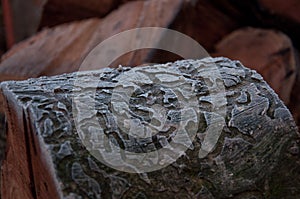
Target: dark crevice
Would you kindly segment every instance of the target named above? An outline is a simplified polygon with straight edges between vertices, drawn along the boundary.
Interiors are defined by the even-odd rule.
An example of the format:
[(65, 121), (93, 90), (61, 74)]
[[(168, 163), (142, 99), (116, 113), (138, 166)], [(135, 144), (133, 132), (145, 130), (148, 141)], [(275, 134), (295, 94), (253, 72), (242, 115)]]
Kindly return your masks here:
[[(28, 128), (30, 135), (31, 133), (30, 138), (30, 140), (32, 148), (33, 148), (33, 153), (35, 153), (31, 155), (36, 155), (37, 153), (36, 144), (35, 146), (34, 137), (34, 133), (31, 125), (28, 125), (29, 130)], [(29, 124), (33, 124), (31, 120), (31, 117), (28, 117), (28, 122)], [(28, 111), (27, 114), (29, 115)]]
[(241, 138), (247, 142), (252, 143), (250, 144), (255, 144), (256, 142), (255, 138), (254, 138), (251, 136), (243, 133), (239, 131), (240, 130), (236, 127), (230, 127), (226, 126), (227, 129), (226, 132), (230, 132), (230, 136), (226, 136), (232, 138)]
[(236, 0), (212, 0), (211, 3), (222, 12), (229, 16), (238, 20), (238, 22), (244, 26), (251, 26), (261, 28), (267, 28), (276, 29), (281, 31), (288, 35), (293, 40), (293, 44), (298, 48), (300, 47), (299, 42), (300, 44), (300, 36), (299, 38), (300, 33), (299, 24), (294, 20), (288, 18), (279, 14), (270, 13), (273, 12), (262, 6), (259, 0), (246, 0), (242, 1)]
[(296, 71), (294, 70), (291, 70), (287, 71), (287, 72), (285, 76), (285, 79), (289, 79), (290, 77), (296, 73)]
[(30, 128), (28, 125), (26, 118), (27, 118), (27, 114), (23, 111), (22, 116), (24, 127), (25, 144), (26, 148), (27, 159), (29, 174), (30, 184), (30, 188), (32, 195), (34, 199), (38, 199), (37, 197), (37, 193), (35, 187), (34, 171), (32, 161), (31, 157), (32, 159), (33, 155), (32, 152), (30, 149), (31, 144), (34, 144), (29, 142), (31, 142), (31, 141), (29, 137), (30, 132)]

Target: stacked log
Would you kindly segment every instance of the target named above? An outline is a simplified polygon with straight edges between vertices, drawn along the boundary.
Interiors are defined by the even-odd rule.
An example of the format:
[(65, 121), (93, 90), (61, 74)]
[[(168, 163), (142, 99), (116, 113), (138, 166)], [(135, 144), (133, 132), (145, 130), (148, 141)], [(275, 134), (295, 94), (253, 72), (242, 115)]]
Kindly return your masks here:
[[(169, 0), (161, 1), (156, 0), (146, 1), (116, 1), (106, 0), (100, 5), (98, 1), (90, 0), (85, 2), (79, 1), (62, 1), (51, 0), (37, 3), (31, 2), (32, 6), (40, 6), (43, 11), (40, 28), (50, 27), (75, 20), (84, 20), (80, 22), (75, 22), (44, 30), (35, 36), (19, 44), (10, 50), (2, 59), (0, 66), (0, 80), (24, 79), (46, 75), (53, 75), (76, 71), (89, 51), (95, 46), (109, 37), (128, 29), (152, 26), (170, 28), (177, 30), (191, 37), (197, 41), (207, 50), (212, 53), (217, 52), (216, 56), (227, 56), (231, 58), (241, 60), (247, 66), (256, 69), (265, 67), (265, 63), (255, 62), (256, 59), (246, 58), (252, 62), (248, 64), (244, 57), (237, 53), (233, 56), (223, 52), (231, 51), (224, 46), (219, 55), (214, 46), (233, 31), (242, 26), (258, 26), (280, 30), (292, 39), (292, 44), (283, 35), (281, 43), (298, 48), (299, 39), (297, 32), (300, 24), (296, 12), (298, 4), (291, 0), (282, 7), (277, 0), (273, 5), (269, 0), (239, 2), (235, 0), (227, 1), (187, 1), (179, 0), (173, 1)], [(270, 67), (258, 70), (289, 107), (293, 107), (289, 102), (292, 84), (294, 84), (295, 70), (295, 65), (287, 60), (286, 66), (278, 66), (278, 63), (269, 63)], [(155, 50), (142, 50), (122, 56), (110, 66), (127, 65), (135, 66), (150, 62), (159, 63), (178, 60), (179, 56), (167, 52)], [(276, 37), (271, 37), (265, 44), (266, 46), (278, 43)], [(278, 78), (270, 77), (274, 69), (279, 67), (280, 72)], [(250, 48), (263, 51), (262, 45), (258, 46), (254, 45)], [(101, 17), (101, 19), (85, 19), (90, 17)], [(254, 37), (258, 36), (254, 33), (249, 32)], [(298, 104), (293, 100), (291, 104)], [(265, 51), (260, 54), (269, 54)], [(293, 95), (292, 100), (298, 97)], [(283, 84), (286, 88), (281, 88)], [(295, 111), (294, 115), (298, 115)]]
[[(4, 198), (102, 198), (300, 198), (300, 155), (299, 151), (300, 139), (296, 126), (289, 111), (258, 73), (242, 66), (240, 62), (219, 58), (207, 58), (200, 60), (185, 60), (163, 65), (146, 66), (139, 68), (123, 68), (84, 72), (20, 81), (5, 82), (1, 84), (8, 124), (8, 144), (7, 155), (2, 168), (2, 194)], [(144, 124), (151, 123), (158, 128), (163, 125), (163, 131), (146, 138), (133, 139), (134, 135), (123, 131), (125, 127), (118, 126), (116, 111), (120, 108), (114, 107), (113, 96), (117, 89), (123, 89), (117, 94), (126, 99), (126, 91), (135, 85), (127, 105), (134, 119), (126, 124), (133, 127), (137, 120)], [(177, 139), (181, 128), (188, 134), (195, 130), (195, 135), (187, 144), (186, 151), (163, 168), (149, 172), (143, 168), (150, 169), (173, 157), (170, 153), (164, 154), (160, 149), (166, 147), (165, 142), (180, 147), (186, 139)], [(158, 159), (146, 156), (135, 165), (131, 152), (148, 154), (154, 150)], [(156, 114), (155, 106), (151, 103), (158, 105), (167, 111), (164, 119)], [(212, 139), (216, 141), (214, 146), (205, 154), (207, 137), (209, 137), (208, 146)], [(135, 76), (140, 75), (148, 79), (143, 86)], [(112, 152), (117, 162), (109, 164), (102, 160), (114, 161), (108, 157)], [(142, 109), (152, 115), (152, 119), (163, 123), (152, 123)], [(153, 101), (149, 93), (156, 93), (157, 100)], [(114, 154), (114, 147), (122, 148)], [(134, 131), (138, 137), (140, 131)], [(130, 103), (132, 99), (137, 103)]]
[[(77, 71), (82, 61), (92, 49), (103, 41), (111, 36), (129, 29), (141, 27), (168, 27), (173, 20), (180, 8), (182, 3), (181, 0), (172, 0), (165, 1), (156, 0), (148, 2), (141, 1), (129, 2), (102, 20), (98, 19), (90, 19), (85, 21), (62, 25), (52, 29), (48, 29), (44, 30), (35, 36), (17, 45), (6, 54), (2, 58), (0, 66), (0, 81), (24, 79), (46, 75), (53, 75)], [(134, 52), (125, 55), (114, 62), (112, 66), (125, 65), (142, 65), (150, 53), (150, 51), (142, 51), (138, 53)], [(154, 12), (155, 9), (160, 9), (160, 12)], [(124, 18), (131, 19), (124, 21)], [(131, 13), (126, 11), (131, 9)]]
[[(0, 98), (0, 161), (7, 154), (2, 173), (7, 184), (2, 185), (2, 192), (6, 198), (13, 198), (21, 196), (27, 198), (42, 198), (62, 196), (74, 198), (78, 195), (98, 198), (94, 194), (116, 197), (122, 196), (135, 198), (158, 197), (155, 192), (160, 190), (165, 198), (173, 197), (224, 198), (295, 198), (299, 197), (299, 141), (297, 131), (288, 111), (279, 99), (257, 74), (244, 68), (245, 77), (227, 68), (241, 69), (238, 63), (217, 58), (213, 60), (205, 61), (204, 65), (214, 63), (224, 72), (222, 81), (230, 85), (226, 90), (229, 109), (225, 118), (227, 127), (222, 131), (221, 140), (208, 158), (194, 160), (195, 154), (192, 149), (187, 155), (191, 160), (184, 158), (161, 171), (148, 174), (132, 175), (113, 172), (92, 156), (78, 156), (79, 162), (72, 159), (83, 151), (84, 155), (89, 152), (79, 142), (79, 138), (75, 136), (68, 142), (63, 142), (60, 137), (55, 137), (58, 141), (55, 147), (41, 135), (42, 128), (53, 120), (53, 114), (64, 115), (73, 129), (74, 123), (70, 110), (62, 111), (60, 105), (71, 106), (70, 81), (75, 79), (74, 74), (15, 82), (3, 83)], [(10, 49), (0, 60), (0, 81), (25, 79), (56, 75), (77, 71), (83, 60), (96, 45), (117, 34), (130, 29), (146, 27), (160, 27), (174, 29), (193, 38), (214, 56), (224, 56), (242, 61), (245, 66), (258, 71), (290, 109), (298, 126), (300, 126), (300, 66), (299, 57), (300, 27), (299, 3), (295, 0), (282, 1), (278, 0), (259, 0), (255, 1), (223, 0), (199, 1), (195, 0), (151, 0), (147, 1), (113, 0), (100, 1), (96, 0), (67, 0), (63, 1), (53, 0), (2, 0), (5, 27), (0, 22), (0, 54), (7, 49)], [(165, 63), (183, 58), (172, 53), (154, 49), (145, 49), (125, 54), (109, 65), (114, 68), (120, 65), (138, 66), (148, 63)], [(69, 148), (70, 143), (72, 150), (66, 159), (71, 162), (63, 172), (58, 164), (61, 156), (58, 149)], [(170, 173), (181, 173), (191, 181), (182, 181), (181, 175), (173, 175), (182, 184), (172, 183), (166, 180), (174, 177)], [(37, 120), (39, 107), (45, 107), (46, 122)], [(43, 98), (47, 102), (48, 97), (55, 101), (48, 104), (56, 110), (50, 110), (38, 99)], [(261, 132), (262, 141), (244, 133), (251, 132), (251, 128), (255, 128), (252, 133)], [(240, 163), (247, 166), (245, 175), (236, 174)], [(127, 73), (120, 69), (109, 69), (106, 75), (111, 73), (118, 74)], [(92, 179), (100, 177), (105, 178), (107, 183), (96, 183)], [(272, 169), (263, 175), (255, 169), (267, 170), (266, 164)], [(267, 117), (261, 128), (254, 123), (254, 118), (259, 123)], [(103, 190), (109, 190), (107, 194), (95, 192), (104, 186)], [(235, 162), (244, 158), (249, 159), (250, 163)], [(157, 39), (163, 43), (169, 39), (162, 36)], [(178, 165), (188, 165), (187, 169), (178, 169)], [(49, 91), (41, 84), (50, 83)], [(8, 137), (8, 149), (5, 148), (6, 133)], [(178, 66), (187, 62), (182, 61), (170, 66)], [(86, 183), (92, 186), (76, 189)], [(80, 165), (83, 158), (89, 165)], [(270, 146), (269, 150), (275, 154), (268, 153), (265, 146)], [(256, 154), (251, 147), (262, 151)], [(90, 165), (97, 165), (96, 173)], [(267, 89), (258, 92), (261, 85)], [(266, 104), (270, 106), (257, 113)], [(155, 182), (164, 188), (154, 187)], [(91, 73), (81, 73), (83, 78)], [(119, 192), (110, 187), (115, 186), (119, 188)], [(230, 118), (235, 115), (242, 120)], [(225, 181), (220, 180), (218, 175), (223, 176)], [(110, 91), (111, 87), (99, 90)], [(192, 49), (181, 47), (187, 52)], [(150, 186), (153, 190), (143, 190)], [(73, 135), (74, 129), (67, 132)], [(247, 177), (252, 172), (251, 180)], [(205, 125), (198, 130), (206, 129)], [(251, 162), (259, 165), (256, 168)], [(72, 174), (71, 169), (78, 171)], [(2, 42), (6, 39), (6, 47)], [(39, 89), (33, 91), (32, 86)], [(65, 123), (55, 120), (58, 124)], [(230, 161), (237, 164), (236, 168)], [(71, 181), (66, 182), (65, 176)], [(248, 78), (249, 73), (254, 78)], [(136, 71), (131, 68), (127, 71)], [(66, 176), (61, 175), (66, 171)], [(195, 173), (201, 177), (197, 178)]]
[(239, 29), (233, 32), (221, 40), (216, 46), (215, 56), (224, 56), (233, 59), (238, 59), (246, 66), (258, 71), (286, 104), (289, 104), (292, 88), (295, 82), (296, 74), (296, 57), (294, 48), (290, 39), (285, 34), (271, 30), (252, 28), (242, 28), (244, 29)]

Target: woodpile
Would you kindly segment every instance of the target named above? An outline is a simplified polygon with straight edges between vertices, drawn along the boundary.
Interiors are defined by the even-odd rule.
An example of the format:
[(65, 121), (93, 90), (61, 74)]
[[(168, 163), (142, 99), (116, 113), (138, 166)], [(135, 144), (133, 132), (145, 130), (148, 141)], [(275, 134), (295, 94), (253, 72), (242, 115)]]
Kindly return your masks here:
[[(94, 18), (79, 22), (61, 25), (52, 29), (46, 29), (29, 39), (15, 46), (6, 54), (2, 58), (0, 66), (0, 81), (16, 79), (26, 79), (32, 77), (37, 77), (45, 75), (53, 75), (76, 71), (87, 54), (97, 45), (111, 36), (126, 30), (141, 27), (167, 27), (173, 20), (181, 6), (182, 2), (178, 0), (166, 1), (155, 0), (155, 1), (146, 2), (140, 1), (130, 2), (124, 5), (103, 19)], [(137, 65), (142, 64), (147, 57), (149, 52), (143, 52), (139, 53), (130, 53), (120, 58), (114, 65), (117, 66), (120, 64), (125, 65)], [(160, 12), (154, 12), (152, 11), (160, 7)], [(124, 18), (129, 19), (131, 20), (124, 20)], [(131, 10), (131, 12), (126, 11)]]
[[(6, 198), (13, 198), (17, 195), (27, 198), (44, 198), (52, 196), (49, 192), (55, 197), (68, 192), (79, 184), (71, 181), (73, 187), (64, 192), (64, 179), (57, 175), (49, 172), (48, 167), (53, 172), (60, 172), (51, 154), (57, 152), (42, 138), (33, 134), (41, 127), (29, 126), (42, 123), (31, 120), (36, 117), (34, 111), (26, 113), (28, 104), (19, 101), (18, 95), (29, 95), (28, 100), (35, 97), (30, 90), (31, 86), (36, 85), (44, 81), (62, 88), (65, 83), (56, 80), (65, 79), (67, 75), (30, 80), (26, 79), (65, 74), (78, 71), (84, 59), (98, 44), (115, 35), (131, 29), (147, 27), (159, 27), (175, 30), (190, 37), (203, 46), (212, 57), (222, 56), (241, 61), (243, 65), (260, 73), (266, 81), (290, 110), (298, 128), (300, 124), (300, 58), (299, 53), (300, 45), (300, 3), (296, 0), (243, 0), (212, 0), (208, 1), (198, 0), (69, 0), (2, 0), (0, 7), (0, 56), (0, 82), (11, 80), (28, 80), (21, 83), (15, 82), (3, 83), (1, 87), (0, 100), (0, 161), (8, 154), (2, 173), (7, 184), (2, 185), (2, 192)], [(212, 191), (210, 186), (202, 184), (198, 194), (185, 188), (188, 197), (213, 198), (231, 197), (236, 198), (262, 198), (272, 196), (271, 198), (281, 198), (288, 194), (293, 194), (291, 198), (300, 197), (299, 190), (294, 185), (300, 186), (297, 180), (290, 180), (292, 170), (299, 176), (299, 143), (293, 123), (287, 110), (268, 86), (266, 97), (279, 107), (278, 115), (278, 125), (264, 123), (262, 132), (271, 131), (269, 125), (273, 125), (282, 133), (290, 133), (292, 137), (279, 141), (275, 135), (275, 145), (281, 150), (275, 159), (279, 161), (270, 172), (260, 179), (265, 184), (254, 182), (245, 188), (243, 182), (231, 181), (231, 183), (241, 183), (238, 191), (231, 187), (223, 187), (219, 183), (229, 183), (218, 181), (218, 187)], [(183, 59), (178, 55), (158, 49), (143, 49), (124, 54), (110, 64), (110, 68), (119, 68), (120, 65), (134, 67), (152, 63), (165, 63)], [(153, 196), (146, 191), (141, 190), (140, 194), (126, 195), (123, 187), (119, 187), (121, 195), (143, 198)], [(53, 91), (49, 92), (43, 87), (38, 95), (52, 96), (55, 101), (60, 97)], [(182, 187), (178, 186), (166, 188), (166, 197), (170, 194), (179, 194)], [(250, 93), (240, 91), (239, 97), (247, 99), (253, 90), (249, 82), (244, 82)], [(273, 176), (278, 170), (287, 171), (278, 179)], [(41, 159), (40, 155), (46, 152), (37, 147), (50, 149), (45, 155), (47, 161)], [(221, 148), (228, 150), (223, 142), (213, 155), (220, 154)], [(234, 134), (246, 127), (239, 129), (229, 127), (228, 132)], [(130, 182), (129, 175), (122, 180), (110, 183)], [(233, 154), (234, 146), (240, 146), (240, 142), (228, 146)], [(161, 43), (168, 40), (163, 34), (158, 39)], [(12, 173), (11, 165), (15, 165), (19, 173)], [(220, 189), (228, 189), (224, 196), (219, 193)], [(110, 173), (108, 179), (121, 177)], [(5, 151), (6, 133), (8, 137), (8, 147)], [(32, 168), (46, 175), (34, 174)], [(278, 127), (286, 118), (290, 122)], [(265, 84), (260, 78), (254, 84)], [(182, 50), (188, 52), (192, 50), (182, 46)], [(192, 179), (191, 184), (203, 180)], [(168, 177), (160, 172), (154, 175)], [(260, 169), (267, 170), (262, 162)], [(103, 53), (110, 55), (110, 48)], [(76, 198), (76, 195), (69, 194), (69, 198)], [(244, 142), (253, 144), (250, 138)], [(92, 181), (81, 181), (82, 185)], [(235, 98), (230, 104), (238, 103)], [(49, 180), (45, 186), (40, 183)], [(234, 155), (229, 153), (225, 159)], [(69, 100), (71, 96), (67, 95), (65, 99)], [(275, 114), (273, 110), (266, 114)], [(19, 86), (26, 91), (18, 90)], [(71, 118), (67, 117), (68, 121), (73, 122)], [(279, 186), (278, 190), (271, 186)], [(166, 173), (172, 173), (167, 168)], [(282, 163), (289, 165), (285, 168)], [(275, 108), (270, 105), (269, 110)], [(21, 180), (18, 176), (25, 176)], [(23, 184), (22, 189), (17, 189)]]

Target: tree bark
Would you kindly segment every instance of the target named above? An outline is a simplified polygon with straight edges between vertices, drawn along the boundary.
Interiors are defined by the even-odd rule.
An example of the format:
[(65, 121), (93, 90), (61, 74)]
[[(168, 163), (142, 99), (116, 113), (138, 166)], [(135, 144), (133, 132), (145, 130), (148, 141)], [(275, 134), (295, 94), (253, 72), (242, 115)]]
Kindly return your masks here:
[[(7, 153), (2, 168), (3, 183), (1, 189), (4, 198), (150, 198), (300, 198), (300, 156), (299, 152), (300, 138), (295, 124), (289, 111), (258, 73), (242, 66), (239, 61), (233, 61), (223, 58), (206, 58), (201, 60), (185, 60), (167, 64), (132, 68), (105, 69), (97, 71), (89, 71), (21, 81), (3, 82), (1, 87), (7, 121)], [(139, 154), (149, 153), (157, 151), (157, 163), (150, 157), (144, 157), (150, 161), (136, 160), (128, 152)], [(146, 172), (162, 164), (171, 159), (171, 164), (159, 169)], [(114, 147), (120, 148), (111, 159), (103, 157), (113, 152)], [(174, 153), (183, 148), (185, 152), (175, 159)], [(148, 133), (146, 137), (141, 137), (142, 132)], [(157, 134), (153, 134), (155, 129), (159, 129)], [(168, 144), (173, 144), (173, 148), (168, 148)], [(148, 129), (152, 135), (142, 129)]]

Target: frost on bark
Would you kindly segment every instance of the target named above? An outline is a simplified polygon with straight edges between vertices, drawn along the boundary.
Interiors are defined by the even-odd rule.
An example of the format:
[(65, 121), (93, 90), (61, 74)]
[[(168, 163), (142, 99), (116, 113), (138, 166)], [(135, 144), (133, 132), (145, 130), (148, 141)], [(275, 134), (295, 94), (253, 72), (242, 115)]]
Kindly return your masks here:
[[(4, 198), (193, 198), (300, 198), (300, 172), (299, 135), (295, 124), (289, 111), (258, 73), (242, 66), (239, 62), (221, 58), (207, 58), (200, 60), (185, 60), (167, 64), (132, 68), (104, 69), (97, 71), (90, 71), (19, 81), (3, 82), (1, 86), (7, 121), (7, 151), (2, 170), (2, 184), (1, 191)], [(130, 159), (129, 152), (140, 154), (157, 151), (175, 142), (174, 146), (187, 149), (177, 159), (172, 150), (163, 157), (160, 153), (147, 164), (140, 159), (141, 165), (135, 163), (140, 160)], [(97, 157), (103, 157), (112, 152), (113, 146), (122, 149), (120, 153), (106, 161), (117, 162), (126, 169), (130, 168), (131, 173), (123, 172), (100, 161)], [(169, 166), (149, 172), (140, 172), (145, 166), (150, 168), (156, 164), (160, 164), (167, 159), (173, 162)], [(194, 136), (181, 138), (187, 140), (184, 144), (175, 138), (180, 133), (189, 134), (194, 131)], [(149, 136), (142, 137), (140, 131)], [(119, 126), (122, 122), (128, 126)]]

